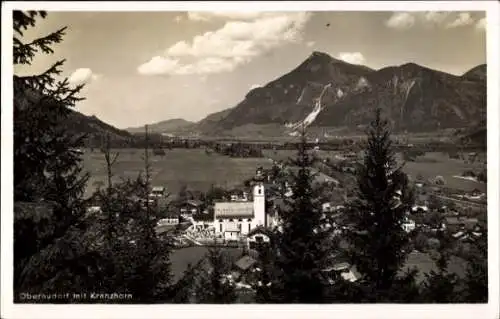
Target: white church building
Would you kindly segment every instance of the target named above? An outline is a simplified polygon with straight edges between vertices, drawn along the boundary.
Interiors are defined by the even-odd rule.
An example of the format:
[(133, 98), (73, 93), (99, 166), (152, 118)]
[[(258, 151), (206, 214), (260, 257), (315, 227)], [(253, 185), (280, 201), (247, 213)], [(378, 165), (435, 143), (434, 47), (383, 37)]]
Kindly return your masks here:
[(221, 202), (215, 203), (214, 212), (214, 227), (217, 234), (222, 235), (225, 240), (238, 240), (242, 235), (245, 236), (252, 230), (259, 226), (268, 227), (276, 225), (277, 219), (274, 214), (267, 214), (266, 209), (265, 187), (262, 183), (257, 183), (253, 188), (253, 201), (243, 201)]

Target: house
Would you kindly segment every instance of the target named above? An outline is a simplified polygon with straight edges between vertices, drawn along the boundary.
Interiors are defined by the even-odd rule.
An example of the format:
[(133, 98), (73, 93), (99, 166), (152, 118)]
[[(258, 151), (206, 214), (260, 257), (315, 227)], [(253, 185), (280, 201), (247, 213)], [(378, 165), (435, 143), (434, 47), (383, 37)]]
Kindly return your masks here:
[(322, 204), (322, 212), (325, 213), (331, 213), (338, 212), (346, 208), (345, 207), (344, 205), (335, 205), (335, 202), (325, 202), (323, 203)]
[(167, 211), (166, 216), (158, 221), (158, 226), (169, 225), (174, 225), (180, 223), (180, 218), (179, 214), (173, 211)]
[(414, 220), (407, 218), (406, 217), (402, 225), (402, 226), (405, 232), (409, 233), (410, 232), (416, 229), (416, 224)]
[(240, 190), (232, 190), (230, 193), (230, 200), (233, 201), (244, 201), (244, 202), (249, 200), (248, 197), (248, 193), (244, 191)]
[(259, 244), (270, 244), (272, 236), (272, 234), (270, 230), (269, 229), (262, 226), (258, 226), (250, 231), (247, 235), (247, 244), (249, 249), (256, 249)]
[(166, 196), (166, 188), (162, 186), (157, 186), (153, 187), (149, 195), (150, 197), (157, 198), (161, 198), (165, 196)]
[(99, 206), (91, 206), (87, 208), (87, 214), (91, 215), (92, 214), (102, 213), (101, 207)]
[(232, 279), (238, 282), (252, 282), (254, 278), (255, 267), (257, 264), (257, 260), (251, 257), (252, 256), (245, 255), (235, 262), (231, 274)]
[(357, 270), (355, 266), (351, 266), (348, 262), (342, 261), (337, 261), (333, 265), (322, 270), (327, 277), (330, 284), (332, 284), (335, 282), (331, 279), (338, 275), (345, 280), (352, 282), (357, 281), (361, 276)]
[(429, 208), (425, 205), (414, 205), (412, 208), (412, 212), (415, 213), (419, 213), (428, 212)]
[(180, 212), (182, 216), (187, 218), (188, 217), (202, 213), (204, 206), (204, 205), (203, 201), (199, 200), (188, 200), (181, 204), (180, 208)]

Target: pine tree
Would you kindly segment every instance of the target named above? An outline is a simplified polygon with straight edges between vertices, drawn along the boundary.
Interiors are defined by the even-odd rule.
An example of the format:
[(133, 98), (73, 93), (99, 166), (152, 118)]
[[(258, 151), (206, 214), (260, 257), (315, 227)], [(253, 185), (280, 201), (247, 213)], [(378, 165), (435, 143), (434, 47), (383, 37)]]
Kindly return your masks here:
[(271, 288), (271, 301), (282, 303), (319, 303), (324, 302), (326, 294), (325, 279), (322, 271), (326, 266), (331, 250), (331, 234), (322, 227), (325, 223), (322, 219), (322, 213), (317, 193), (313, 187), (314, 174), (310, 171), (315, 159), (308, 153), (306, 133), (304, 128), (301, 135), (301, 141), (298, 146), (297, 157), (291, 161), (290, 165), (298, 168), (297, 173), (291, 173), (293, 195), (287, 202), (288, 209), (280, 216), (282, 220), (282, 232), (276, 232), (276, 259), (275, 266), (277, 279), (272, 281)]
[(475, 242), (471, 253), (467, 259), (467, 264), (466, 275), (463, 281), (464, 287), (461, 293), (461, 301), (469, 303), (487, 303), (489, 295), (488, 292), (488, 257), (487, 248), (488, 250), (487, 241), (487, 227), (485, 226), (481, 231), (482, 235)]
[(261, 243), (257, 245), (258, 259), (258, 273), (255, 284), (253, 282), (253, 288), (255, 291), (255, 302), (260, 303), (268, 303), (272, 301), (272, 296), (271, 287), (274, 275), (273, 254), (273, 250), (272, 246)]
[(204, 271), (199, 272), (196, 281), (194, 290), (196, 302), (206, 304), (228, 304), (233, 303), (238, 299), (234, 285), (223, 275), (229, 270), (228, 266), (227, 257), (220, 248), (216, 246), (210, 248), (205, 258), (207, 261)]
[(364, 162), (357, 171), (357, 199), (350, 203), (348, 215), (350, 226), (347, 234), (347, 238), (350, 244), (349, 255), (353, 263), (362, 275), (367, 293), (366, 299), (374, 301), (396, 301), (391, 298), (399, 298), (393, 285), (397, 282), (397, 275), (404, 263), (408, 252), (407, 246), (409, 239), (402, 226), (405, 215), (411, 208), (413, 201), (413, 193), (408, 184), (408, 179), (398, 166), (392, 148), (388, 123), (381, 116), (381, 109), (376, 109), (375, 118), (368, 129), (368, 139)]
[[(41, 74), (22, 76), (14, 75), (14, 187), (15, 215), (14, 234), (14, 285), (15, 291), (33, 291), (42, 292), (89, 289), (93, 282), (90, 278), (91, 268), (96, 268), (94, 254), (86, 249), (86, 243), (80, 240), (86, 226), (84, 222), (85, 204), (82, 197), (89, 175), (82, 173), (79, 154), (74, 150), (82, 146), (84, 137), (69, 134), (64, 124), (76, 102), (83, 99), (77, 96), (83, 86), (71, 88), (67, 79), (56, 81), (65, 60), (57, 62)], [(39, 11), (14, 11), (13, 16), (13, 51), (14, 65), (30, 65), (38, 52), (49, 54), (53, 53), (52, 46), (62, 41), (66, 28), (60, 29), (44, 37), (28, 42), (23, 42), (24, 32), (35, 25), (38, 18), (45, 18), (47, 12)], [(37, 209), (25, 209), (28, 207), (37, 207)]]
[(131, 221), (132, 244), (129, 252), (130, 258), (126, 274), (128, 290), (134, 295), (134, 302), (147, 303), (152, 303), (165, 302), (171, 295), (171, 282), (172, 278), (170, 268), (170, 255), (172, 244), (169, 237), (166, 241), (160, 239), (156, 233), (156, 227), (159, 217), (157, 210), (150, 201), (149, 195), (151, 190), (151, 168), (149, 160), (149, 137), (146, 125), (144, 158), (145, 168), (144, 175), (138, 177), (135, 183), (139, 200), (135, 202), (137, 213)]
[(450, 235), (443, 231), (439, 231), (436, 236), (440, 241), (439, 255), (435, 259), (435, 263), (437, 267), (437, 271), (431, 270), (429, 273), (425, 274), (426, 279), (422, 284), (421, 296), (420, 300), (427, 303), (454, 303), (459, 301), (458, 289), (459, 279), (457, 275), (448, 271), (449, 260), (451, 256), (452, 241), (451, 240)]

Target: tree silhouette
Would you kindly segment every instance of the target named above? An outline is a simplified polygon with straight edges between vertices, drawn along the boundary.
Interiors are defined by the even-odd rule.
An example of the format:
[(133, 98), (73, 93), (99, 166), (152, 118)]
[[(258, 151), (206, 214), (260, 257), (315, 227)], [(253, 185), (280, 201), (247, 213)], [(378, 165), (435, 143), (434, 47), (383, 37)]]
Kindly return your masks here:
[[(14, 75), (14, 199), (15, 203), (14, 218), (14, 290), (26, 292), (35, 290), (40, 293), (55, 291), (72, 291), (89, 289), (92, 284), (91, 275), (95, 269), (96, 255), (87, 249), (84, 234), (85, 226), (85, 203), (82, 198), (89, 174), (82, 174), (80, 154), (75, 150), (81, 147), (85, 136), (70, 134), (63, 125), (76, 102), (83, 99), (77, 96), (83, 86), (70, 87), (67, 79), (58, 80), (64, 60), (55, 63), (42, 73), (23, 76)], [(46, 17), (46, 11), (13, 11), (13, 56), (15, 65), (30, 65), (38, 53), (52, 54), (54, 45), (62, 41), (66, 28), (60, 29), (46, 36), (27, 42), (23, 37), (25, 31), (35, 26), (38, 19)]]
[(349, 255), (354, 265), (363, 276), (362, 280), (371, 286), (368, 299), (383, 300), (391, 295), (397, 297), (394, 287), (397, 275), (406, 258), (409, 239), (402, 226), (406, 212), (410, 211), (413, 204), (413, 193), (408, 183), (408, 178), (397, 165), (392, 149), (388, 122), (381, 118), (381, 112), (378, 108), (375, 113), (375, 118), (367, 132), (368, 136), (367, 147), (364, 162), (359, 168), (357, 174), (357, 198), (349, 205), (348, 216), (350, 226), (347, 232), (347, 238), (350, 244)]

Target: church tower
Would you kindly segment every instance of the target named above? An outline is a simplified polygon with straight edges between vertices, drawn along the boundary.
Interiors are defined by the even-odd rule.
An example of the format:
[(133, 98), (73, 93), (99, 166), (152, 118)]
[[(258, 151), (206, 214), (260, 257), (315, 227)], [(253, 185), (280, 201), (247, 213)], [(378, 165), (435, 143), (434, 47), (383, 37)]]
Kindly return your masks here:
[(263, 183), (258, 183), (254, 186), (253, 193), (253, 198), (254, 216), (252, 228), (254, 228), (260, 225), (267, 226), (266, 220), (265, 203), (265, 189)]

